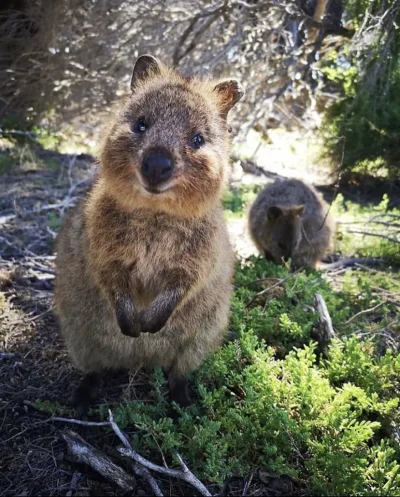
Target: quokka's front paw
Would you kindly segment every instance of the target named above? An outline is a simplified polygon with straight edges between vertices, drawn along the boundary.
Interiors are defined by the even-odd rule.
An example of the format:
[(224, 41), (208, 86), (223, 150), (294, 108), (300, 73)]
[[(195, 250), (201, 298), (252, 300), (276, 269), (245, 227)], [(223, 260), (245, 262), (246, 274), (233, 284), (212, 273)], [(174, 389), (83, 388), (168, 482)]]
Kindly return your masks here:
[(167, 321), (169, 316), (159, 315), (161, 314), (156, 314), (149, 309), (145, 309), (140, 312), (139, 315), (140, 331), (143, 333), (149, 333), (153, 334), (159, 332), (165, 325)]
[(116, 315), (118, 324), (122, 333), (127, 336), (134, 337), (138, 337), (141, 331), (139, 321), (139, 316), (137, 312), (136, 307), (132, 300), (127, 297), (119, 297), (116, 303)]

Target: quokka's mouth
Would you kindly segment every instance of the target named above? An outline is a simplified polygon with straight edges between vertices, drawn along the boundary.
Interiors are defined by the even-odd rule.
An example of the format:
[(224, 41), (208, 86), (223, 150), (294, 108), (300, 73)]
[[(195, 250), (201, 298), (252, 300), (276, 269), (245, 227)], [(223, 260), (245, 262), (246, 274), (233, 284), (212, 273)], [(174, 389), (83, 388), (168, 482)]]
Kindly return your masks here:
[(142, 188), (148, 193), (151, 194), (156, 195), (160, 195), (167, 192), (173, 188), (174, 184), (169, 183), (169, 184), (158, 186), (160, 187), (154, 187), (141, 183)]
[(158, 195), (162, 194), (163, 192), (163, 191), (156, 188), (150, 187), (144, 187), (147, 193)]

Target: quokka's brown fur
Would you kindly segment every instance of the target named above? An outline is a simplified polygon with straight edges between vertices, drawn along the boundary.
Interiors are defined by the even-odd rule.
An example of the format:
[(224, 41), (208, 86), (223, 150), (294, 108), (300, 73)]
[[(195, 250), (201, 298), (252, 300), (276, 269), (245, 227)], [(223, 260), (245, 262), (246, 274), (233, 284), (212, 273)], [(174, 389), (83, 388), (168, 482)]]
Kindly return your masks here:
[[(169, 371), (170, 387), (177, 401), (184, 404), (187, 400), (177, 390), (184, 387), (184, 377), (200, 365), (206, 355), (215, 350), (221, 342), (227, 326), (232, 287), (233, 257), (220, 204), (228, 169), (229, 132), (226, 120), (228, 111), (242, 96), (241, 88), (235, 80), (221, 82), (182, 77), (150, 56), (141, 56), (136, 63), (132, 78), (132, 92), (110, 129), (101, 152), (99, 178), (89, 194), (70, 214), (59, 233), (57, 245), (57, 272), (55, 301), (63, 335), (74, 364), (88, 376), (105, 370), (160, 366)], [(140, 170), (149, 150), (170, 158), (173, 164), (171, 179), (157, 191), (149, 191)], [(199, 149), (193, 148), (192, 137), (201, 132), (205, 142)], [(145, 132), (138, 132), (137, 123), (146, 127)]]
[(332, 235), (334, 231), (334, 222), (328, 214), (328, 207), (315, 189), (299, 180), (291, 179), (289, 180), (277, 181), (265, 187), (259, 194), (251, 208), (249, 215), (249, 231), (254, 242), (259, 251), (269, 259), (279, 264), (290, 258), (295, 267), (305, 267), (316, 268), (319, 262), (324, 256), (330, 247)]

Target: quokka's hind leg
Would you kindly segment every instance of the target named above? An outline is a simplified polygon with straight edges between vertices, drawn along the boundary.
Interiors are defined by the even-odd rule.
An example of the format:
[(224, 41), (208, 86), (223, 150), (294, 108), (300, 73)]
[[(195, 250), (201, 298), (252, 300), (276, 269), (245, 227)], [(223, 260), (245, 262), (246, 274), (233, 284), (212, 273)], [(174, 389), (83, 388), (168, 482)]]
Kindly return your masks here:
[(168, 373), (168, 378), (170, 394), (171, 399), (181, 406), (186, 407), (191, 405), (195, 402), (191, 398), (189, 393), (187, 377), (190, 372), (195, 370), (203, 361), (209, 346), (205, 341), (201, 347), (198, 341), (189, 344), (178, 353)]
[(72, 403), (76, 411), (77, 418), (82, 418), (86, 415), (89, 410), (91, 404), (94, 399), (98, 393), (100, 389), (101, 385), (101, 375), (96, 372), (91, 372), (84, 375), (79, 385), (75, 391), (73, 395)]
[(267, 250), (264, 250), (264, 256), (266, 260), (273, 262), (275, 262), (275, 260), (271, 253)]
[(171, 371), (168, 375), (168, 380), (171, 400), (175, 402), (182, 407), (188, 407), (194, 403), (190, 396), (188, 386), (188, 382), (185, 376), (179, 377), (175, 376)]

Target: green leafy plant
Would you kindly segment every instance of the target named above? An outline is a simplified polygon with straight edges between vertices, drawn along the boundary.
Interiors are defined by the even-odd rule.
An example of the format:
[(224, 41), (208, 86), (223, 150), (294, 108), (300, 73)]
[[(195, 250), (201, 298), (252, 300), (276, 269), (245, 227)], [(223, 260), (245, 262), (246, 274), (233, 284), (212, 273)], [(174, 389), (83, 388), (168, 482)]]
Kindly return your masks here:
[[(399, 416), (397, 389), (399, 385), (400, 357), (390, 350), (378, 356), (374, 340), (361, 340), (352, 334), (353, 324), (341, 329), (341, 337), (334, 340), (322, 356), (311, 336), (317, 315), (311, 309), (316, 291), (324, 296), (334, 323), (344, 322), (353, 311), (353, 297), (344, 291), (334, 291), (319, 272), (299, 273), (291, 277), (288, 268), (280, 267), (259, 258), (253, 257), (237, 266), (230, 330), (235, 339), (225, 344), (193, 375), (192, 382), (197, 404), (184, 411), (175, 406), (179, 416), (174, 422), (169, 415), (169, 403), (165, 381), (161, 371), (157, 370), (152, 377), (153, 402), (125, 400), (114, 411), (115, 418), (121, 427), (134, 426), (139, 430), (132, 441), (142, 453), (157, 460), (161, 453), (172, 462), (176, 450), (189, 461), (192, 469), (204, 480), (220, 484), (231, 475), (243, 475), (256, 468), (267, 468), (271, 473), (288, 475), (305, 486), (310, 495), (396, 495), (400, 490), (400, 481), (397, 444), (390, 437), (391, 422)], [(247, 305), (257, 291), (272, 282), (255, 280), (270, 278), (276, 281), (288, 277), (279, 296)], [(361, 301), (357, 305), (362, 308), (368, 303)], [(102, 416), (106, 418), (106, 407), (102, 408)]]

